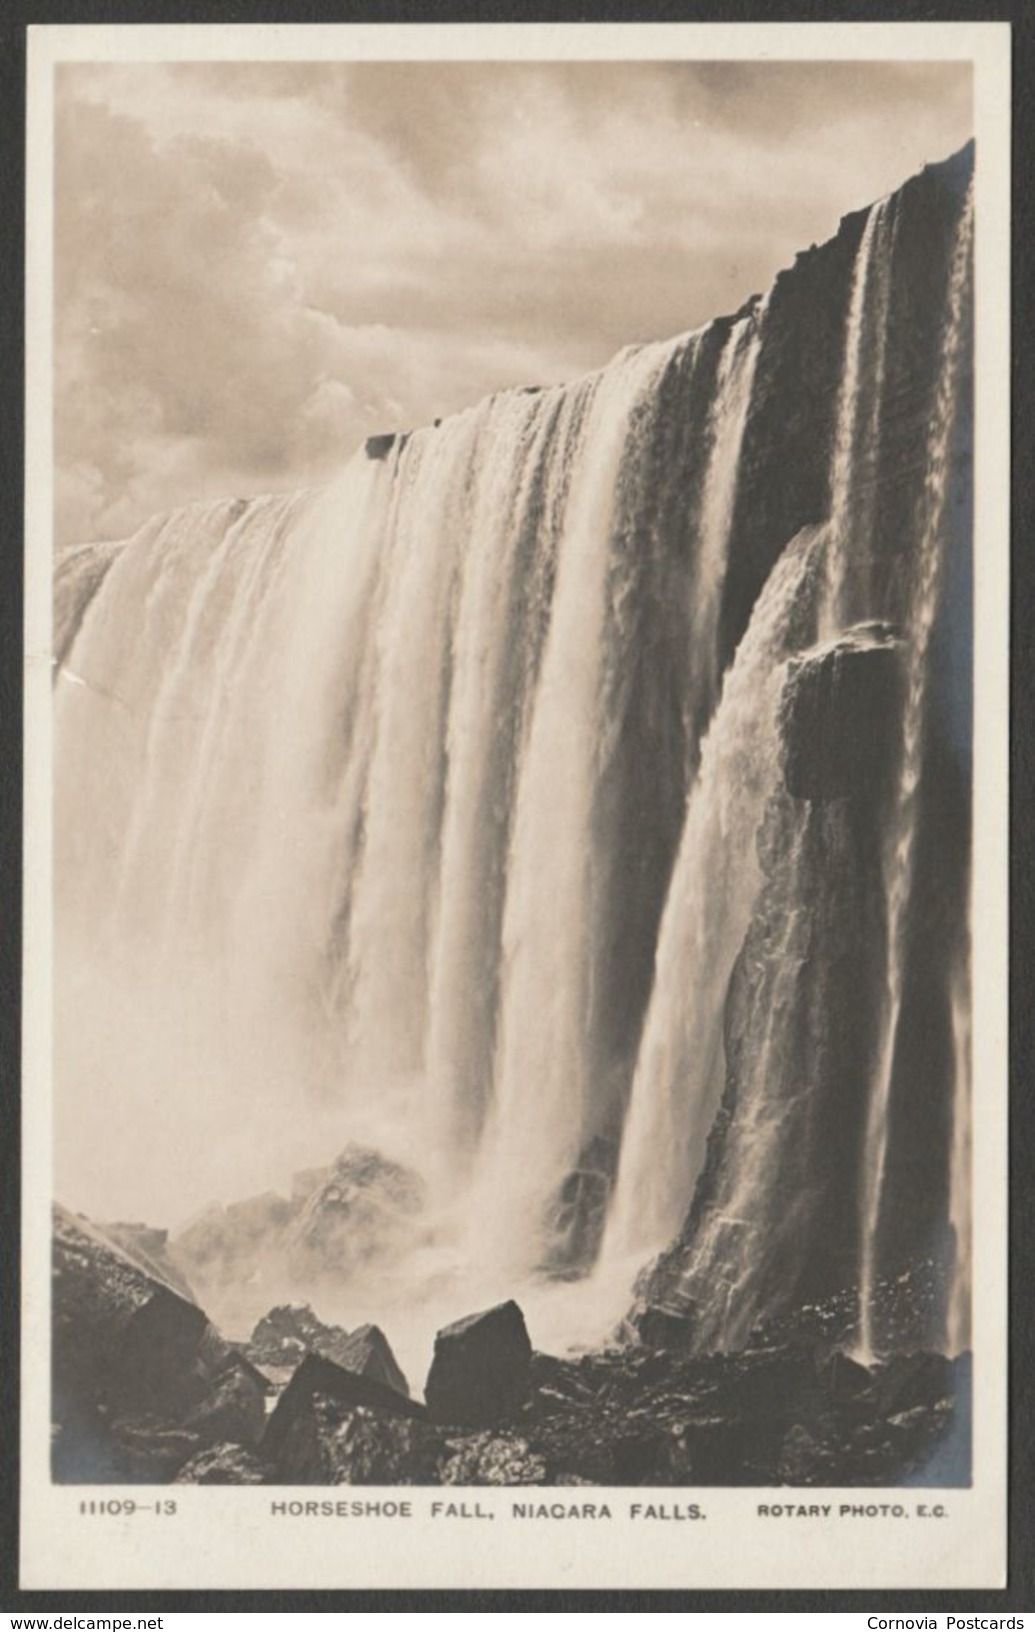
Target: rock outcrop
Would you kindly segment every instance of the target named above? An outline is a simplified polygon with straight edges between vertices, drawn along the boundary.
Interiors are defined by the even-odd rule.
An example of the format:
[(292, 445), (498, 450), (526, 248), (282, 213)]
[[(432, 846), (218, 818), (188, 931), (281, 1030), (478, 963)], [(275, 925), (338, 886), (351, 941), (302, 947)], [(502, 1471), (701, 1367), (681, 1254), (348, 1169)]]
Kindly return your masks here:
[(786, 788), (794, 798), (818, 801), (855, 797), (871, 798), (887, 785), (894, 762), (894, 750), (901, 697), (901, 655), (888, 627), (870, 624), (858, 626), (825, 647), (790, 661), (781, 707), (781, 733)]
[(424, 1393), (430, 1415), (437, 1422), (486, 1428), (513, 1416), (527, 1400), (530, 1383), (531, 1346), (521, 1310), (515, 1302), (509, 1301), (454, 1323), (436, 1334), (434, 1354)]
[(232, 1437), (244, 1444), (256, 1442), (264, 1428), (266, 1383), (252, 1365), (213, 1330), (204, 1311), (149, 1274), (87, 1220), (55, 1208), (53, 1262), (53, 1357), (54, 1478), (63, 1482), (161, 1482), (173, 1477), (194, 1452), (217, 1440)]

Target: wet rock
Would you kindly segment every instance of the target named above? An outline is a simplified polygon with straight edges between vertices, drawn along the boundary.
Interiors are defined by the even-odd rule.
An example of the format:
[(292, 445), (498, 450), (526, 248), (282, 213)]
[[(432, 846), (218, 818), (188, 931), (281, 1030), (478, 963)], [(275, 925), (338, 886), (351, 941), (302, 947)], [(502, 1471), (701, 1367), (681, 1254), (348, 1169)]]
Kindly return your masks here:
[(547, 1482), (547, 1465), (544, 1458), (532, 1452), (527, 1441), (517, 1436), (502, 1436), (486, 1432), (460, 1441), (451, 1441), (451, 1449), (439, 1464), (439, 1478), (443, 1484), (478, 1485), (538, 1485)]
[(301, 1277), (316, 1278), (332, 1276), (336, 1279), (413, 1244), (417, 1217), (424, 1203), (424, 1186), (418, 1174), (371, 1149), (350, 1144), (334, 1164), (330, 1177), (310, 1196), (290, 1229), (289, 1262), (293, 1272)]
[(263, 1485), (271, 1482), (272, 1470), (251, 1451), (236, 1443), (222, 1442), (208, 1447), (190, 1457), (175, 1476), (173, 1483), (207, 1485)]
[(432, 1420), (445, 1423), (489, 1427), (513, 1415), (528, 1399), (531, 1377), (531, 1347), (521, 1309), (512, 1300), (459, 1321), (440, 1331), (436, 1336), (434, 1354), (424, 1393)]
[(786, 788), (795, 798), (819, 801), (863, 795), (870, 800), (884, 784), (896, 752), (902, 666), (898, 646), (885, 625), (868, 624), (858, 626), (831, 645), (790, 662), (781, 703), (780, 721)]
[(693, 1348), (694, 1323), (694, 1311), (691, 1304), (681, 1311), (672, 1310), (660, 1305), (649, 1305), (634, 1316), (633, 1324), (641, 1341), (650, 1348), (688, 1352)]
[(427, 1424), (415, 1417), (405, 1418), (360, 1406), (317, 1389), (307, 1389), (292, 1399), (286, 1412), (279, 1403), (261, 1447), (261, 1455), (273, 1465), (275, 1482), (291, 1484), (406, 1484), (435, 1482), (440, 1440)]

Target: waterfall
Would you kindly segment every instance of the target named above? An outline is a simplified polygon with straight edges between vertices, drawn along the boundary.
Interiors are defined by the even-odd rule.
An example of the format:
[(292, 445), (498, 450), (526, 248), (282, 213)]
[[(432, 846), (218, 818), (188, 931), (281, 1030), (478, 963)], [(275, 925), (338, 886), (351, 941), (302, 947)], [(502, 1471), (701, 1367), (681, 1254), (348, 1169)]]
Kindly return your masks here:
[(923, 740), (928, 652), (937, 609), (944, 553), (943, 525), (950, 474), (951, 437), (957, 404), (957, 377), (961, 359), (973, 232), (973, 198), (970, 192), (958, 226), (950, 270), (934, 408), (930, 423), (913, 574), (902, 718), (901, 766), (884, 858), (887, 923), (887, 976), (881, 1039), (870, 1099), (863, 1147), (860, 1224), (859, 1349), (866, 1358), (874, 1353), (874, 1298), (882, 1195), (887, 1156), (889, 1099), (902, 1004), (910, 901), (913, 883), (918, 800), (923, 766)]
[[(870, 1350), (898, 1043), (917, 890), (918, 801), (925, 762), (950, 450), (964, 351), (970, 208), (955, 233), (944, 322), (924, 314), (931, 211), (949, 234), (959, 216), (958, 172), (950, 168), (879, 203), (735, 314), (673, 339), (626, 348), (607, 367), (565, 386), (504, 391), (435, 425), (371, 442), (322, 490), (193, 506), (151, 519), (129, 540), (66, 551), (54, 571), (57, 1182), (73, 1207), (176, 1225), (201, 1205), (289, 1187), (292, 1169), (324, 1167), (351, 1141), (415, 1172), (421, 1203), (401, 1246), (331, 1283), (326, 1317), (417, 1322), (423, 1345), (431, 1322), (516, 1293), (558, 1341), (599, 1340), (628, 1309), (634, 1276), (668, 1252), (672, 1292), (697, 1305), (701, 1345), (728, 1348), (798, 1295), (839, 1210), (852, 1212), (835, 1267), (859, 1293), (861, 1347)], [(836, 675), (814, 722), (837, 784), (840, 693), (892, 614), (904, 644), (904, 701), (877, 729), (902, 745), (886, 810), (849, 813), (845, 789), (796, 788), (789, 764), (787, 688), (804, 663)], [(933, 1151), (958, 1249), (948, 1339), (967, 1340), (969, 970), (951, 971), (955, 1081), (929, 1085), (955, 1118), (952, 1148)], [(819, 996), (802, 997), (802, 974), (827, 956), (873, 1017), (880, 1043), (859, 1125)], [(884, 858), (885, 918), (839, 942), (838, 914), (866, 916), (866, 846)], [(233, 1311), (242, 1320), (305, 1288), (258, 1278)]]
[(952, 1139), (949, 1180), (949, 1219), (953, 1234), (953, 1262), (947, 1326), (947, 1349), (951, 1356), (969, 1349), (971, 1333), (971, 1275), (972, 1195), (971, 1078), (970, 958), (960, 956), (954, 965), (951, 992), (953, 1046)]
[(898, 202), (894, 196), (877, 202), (868, 213), (855, 262), (845, 340), (845, 353), (837, 409), (831, 475), (831, 547), (828, 554), (828, 588), (821, 631), (827, 638), (854, 621), (869, 602), (869, 585), (849, 586), (849, 574), (863, 574), (869, 564), (879, 475), (881, 415)]
[(807, 615), (820, 539), (807, 532), (785, 554), (766, 586), (727, 680), (713, 725), (703, 746), (700, 773), (689, 800), (684, 831), (659, 938), (655, 984), (634, 1081), (604, 1258), (643, 1260), (667, 1241), (679, 1227), (700, 1168), (723, 1080), (722, 1023), (723, 1002), (732, 966), (745, 932), (759, 882), (754, 840), (780, 773), (776, 724), (786, 659), (803, 612)]

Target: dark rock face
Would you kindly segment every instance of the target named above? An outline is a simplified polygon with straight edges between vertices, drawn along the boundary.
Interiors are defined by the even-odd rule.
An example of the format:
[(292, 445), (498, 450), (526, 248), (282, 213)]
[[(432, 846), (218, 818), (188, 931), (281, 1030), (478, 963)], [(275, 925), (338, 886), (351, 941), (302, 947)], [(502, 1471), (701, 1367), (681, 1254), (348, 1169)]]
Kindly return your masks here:
[(146, 1273), (88, 1221), (55, 1208), (53, 1294), (54, 1322), (53, 1360), (54, 1476), (58, 1482), (166, 1482), (197, 1451), (219, 1438), (254, 1444), (264, 1430), (266, 1382), (252, 1365), (215, 1332), (203, 1311)]
[[(778, 275), (770, 296), (749, 418), (745, 432), (722, 609), (723, 668), (742, 635), (759, 592), (785, 542), (806, 526), (830, 515), (829, 483), (845, 335), (855, 255), (865, 226), (865, 211), (845, 216), (835, 237), (798, 255), (793, 266)], [(875, 518), (888, 594), (892, 595), (897, 543), (912, 532), (916, 459), (923, 449), (954, 231), (973, 168), (974, 146), (969, 142), (960, 152), (910, 178), (898, 192), (894, 287), (890, 312), (884, 444), (897, 450), (897, 468), (885, 471)]]
[(96, 1227), (148, 1275), (189, 1301), (194, 1302), (196, 1297), (186, 1278), (168, 1251), (169, 1232), (139, 1223), (114, 1222)]
[(424, 1393), (432, 1420), (444, 1423), (488, 1427), (511, 1416), (523, 1404), (529, 1392), (531, 1347), (521, 1310), (513, 1300), (460, 1321), (440, 1331), (436, 1336), (434, 1354)]
[(900, 659), (897, 647), (881, 627), (860, 626), (824, 649), (790, 661), (781, 707), (781, 730), (786, 788), (796, 798), (817, 801), (872, 796), (875, 789), (886, 787), (893, 764), (901, 686)]
[(689, 1352), (694, 1346), (694, 1312), (692, 1304), (678, 1310), (669, 1309), (657, 1304), (650, 1304), (634, 1316), (634, 1328), (643, 1344), (651, 1349), (672, 1350), (678, 1352)]
[(410, 1393), (408, 1382), (397, 1362), (386, 1337), (378, 1326), (369, 1324), (356, 1328), (339, 1352), (338, 1363), (346, 1370), (380, 1383), (407, 1398)]
[(371, 460), (378, 461), (385, 459), (397, 441), (397, 433), (381, 433), (367, 438), (365, 444), (366, 457)]
[(296, 1275), (315, 1280), (329, 1274), (337, 1277), (410, 1244), (424, 1200), (423, 1184), (416, 1173), (366, 1147), (351, 1144), (338, 1158), (328, 1179), (309, 1197), (292, 1226), (288, 1250), (289, 1262)]
[[(692, 1316), (697, 1352), (742, 1345), (755, 1325), (774, 1311), (828, 1296), (853, 1283), (859, 1258), (860, 1160), (883, 1002), (886, 936), (878, 799), (867, 797), (804, 801), (779, 793), (767, 811), (756, 845), (764, 876), (748, 930), (730, 979), (724, 1016), (726, 1081), (687, 1219), (677, 1240), (643, 1276), (632, 1321), (649, 1305)], [(716, 1288), (736, 1284), (736, 1298), (717, 1297)], [(772, 1014), (782, 1017), (774, 1034)]]
[(193, 1373), (208, 1321), (203, 1311), (149, 1276), (89, 1224), (59, 1208), (55, 1208), (53, 1270), (53, 1372), (55, 1396), (87, 1408), (122, 1406), (127, 1408), (179, 1410), (200, 1393)]

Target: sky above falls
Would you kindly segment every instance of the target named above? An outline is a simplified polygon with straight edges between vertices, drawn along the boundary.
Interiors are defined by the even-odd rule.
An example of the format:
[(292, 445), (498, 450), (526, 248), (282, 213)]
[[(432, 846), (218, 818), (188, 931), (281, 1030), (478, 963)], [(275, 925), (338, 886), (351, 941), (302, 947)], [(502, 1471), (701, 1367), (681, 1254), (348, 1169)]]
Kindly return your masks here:
[(56, 77), (55, 237), (57, 541), (124, 537), (153, 511), (194, 500), (283, 490), (326, 481), (369, 433), (418, 425), (506, 386), (557, 382), (604, 364), (622, 345), (690, 330), (765, 288), (798, 251), (833, 234), (842, 215), (891, 190), (925, 162), (946, 157), (971, 135), (970, 69), (966, 64), (794, 63), (257, 63), (60, 65)]

